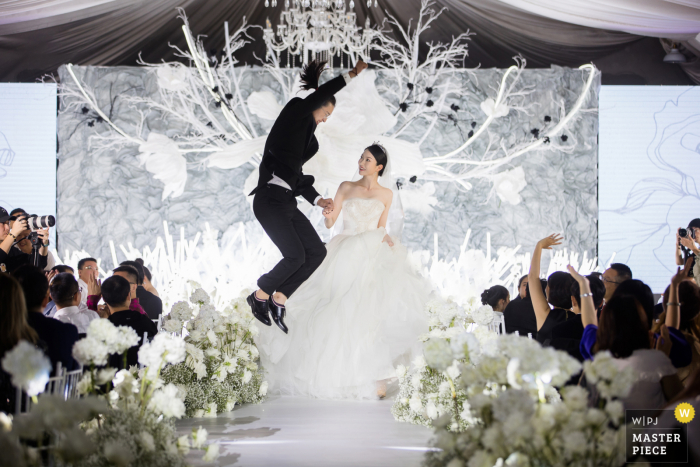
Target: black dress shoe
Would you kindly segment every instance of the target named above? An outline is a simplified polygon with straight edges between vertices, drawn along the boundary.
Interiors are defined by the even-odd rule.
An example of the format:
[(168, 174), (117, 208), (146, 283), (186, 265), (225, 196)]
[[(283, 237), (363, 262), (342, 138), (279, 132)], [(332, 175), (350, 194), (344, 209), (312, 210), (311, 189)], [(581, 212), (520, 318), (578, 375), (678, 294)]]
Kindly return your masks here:
[(248, 296), (246, 300), (249, 305), (254, 316), (261, 322), (267, 326), (271, 326), (271, 321), (269, 316), (268, 301), (261, 301), (257, 299), (254, 292)]
[(272, 319), (279, 328), (286, 334), (288, 333), (288, 329), (286, 325), (283, 320), (286, 315), (286, 306), (277, 305), (273, 300), (271, 295), (267, 302), (270, 312)]

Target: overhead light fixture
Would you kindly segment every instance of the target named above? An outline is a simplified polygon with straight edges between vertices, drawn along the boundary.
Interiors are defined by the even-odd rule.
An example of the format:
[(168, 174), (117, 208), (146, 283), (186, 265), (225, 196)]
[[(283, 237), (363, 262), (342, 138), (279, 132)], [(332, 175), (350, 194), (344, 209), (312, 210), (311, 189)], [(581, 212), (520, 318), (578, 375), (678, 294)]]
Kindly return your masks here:
[(685, 63), (687, 60), (685, 56), (680, 52), (674, 43), (670, 52), (666, 54), (662, 61), (665, 63), (670, 63), (674, 64)]

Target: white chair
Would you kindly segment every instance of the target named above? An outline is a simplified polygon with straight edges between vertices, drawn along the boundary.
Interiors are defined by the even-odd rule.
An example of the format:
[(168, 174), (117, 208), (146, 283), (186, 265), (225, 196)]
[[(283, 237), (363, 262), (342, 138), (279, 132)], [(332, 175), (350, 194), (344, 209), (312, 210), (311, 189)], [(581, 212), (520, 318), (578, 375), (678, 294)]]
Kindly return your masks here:
[(488, 325), (488, 329), (498, 334), (505, 334), (505, 324), (504, 317), (502, 312), (494, 312), (494, 318), (492, 322)]
[(163, 314), (160, 314), (157, 319), (152, 320), (155, 325), (156, 323), (157, 331), (159, 332), (161, 331), (163, 320)]
[[(54, 395), (59, 394), (63, 394), (66, 378), (66, 374), (65, 370), (62, 366), (61, 362), (58, 362), (56, 368), (55, 376), (49, 378), (44, 391), (42, 394), (50, 394)], [(15, 413), (17, 415), (21, 413), (29, 412), (33, 403), (32, 398), (21, 389), (23, 388), (16, 388)]]
[(69, 372), (65, 374), (65, 381), (63, 391), (63, 396), (65, 400), (72, 399), (76, 399), (80, 397), (78, 390), (78, 384), (82, 377), (83, 373), (83, 369), (82, 365), (79, 369)]

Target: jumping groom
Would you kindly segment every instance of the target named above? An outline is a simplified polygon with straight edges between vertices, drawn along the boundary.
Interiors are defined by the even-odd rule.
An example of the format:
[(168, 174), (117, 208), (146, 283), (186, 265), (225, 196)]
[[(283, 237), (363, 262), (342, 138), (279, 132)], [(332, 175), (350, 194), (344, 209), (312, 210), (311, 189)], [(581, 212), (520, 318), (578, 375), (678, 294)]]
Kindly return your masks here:
[(258, 185), (249, 195), (255, 195), (253, 203), (254, 214), (267, 234), (283, 255), (283, 259), (269, 272), (261, 276), (257, 282), (259, 289), (246, 298), (255, 317), (267, 326), (271, 325), (270, 315), (280, 329), (287, 334), (288, 330), (283, 320), (286, 314), (285, 303), (298, 287), (309, 278), (322, 262), (326, 254), (325, 246), (307, 218), (297, 207), (296, 196), (302, 196), (311, 203), (325, 209), (333, 210), (333, 200), (323, 198), (313, 187), (314, 177), (302, 174), (302, 166), (317, 153), (319, 146), (314, 133), (318, 125), (328, 119), (334, 110), (336, 101), (334, 95), (368, 66), (360, 60), (350, 72), (336, 77), (319, 87), (318, 82), (327, 62), (312, 61), (301, 70), (302, 89), (316, 89), (304, 99), (295, 97), (287, 103), (276, 120), (267, 138), (259, 171)]

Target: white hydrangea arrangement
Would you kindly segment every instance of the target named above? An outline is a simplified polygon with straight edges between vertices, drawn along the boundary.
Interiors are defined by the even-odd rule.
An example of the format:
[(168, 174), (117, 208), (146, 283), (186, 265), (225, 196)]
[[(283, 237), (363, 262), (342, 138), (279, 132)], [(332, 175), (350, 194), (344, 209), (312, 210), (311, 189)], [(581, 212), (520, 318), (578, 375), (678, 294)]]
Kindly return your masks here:
[(186, 392), (185, 403), (187, 417), (214, 417), (219, 413), (231, 411), (236, 403), (258, 403), (263, 401), (267, 392), (267, 382), (263, 381), (263, 372), (258, 363), (259, 353), (253, 339), (259, 331), (254, 324), (255, 320), (244, 298), (251, 292), (245, 291), (220, 312), (214, 305), (210, 297), (203, 289), (197, 288), (190, 297), (190, 302), (175, 302), (162, 327), (168, 332), (188, 334), (184, 337), (186, 357), (183, 362), (165, 368), (162, 374), (163, 381), (174, 384)]
[[(589, 394), (586, 389), (576, 386), (563, 387), (560, 394), (553, 388), (562, 386), (570, 377), (580, 371), (581, 365), (566, 353), (542, 347), (535, 341), (514, 335), (500, 335), (482, 345), (478, 354), (471, 353), (470, 337), (463, 340), (467, 363), (460, 363), (461, 374), (455, 381), (457, 390), (465, 393), (457, 421), (452, 414), (446, 414), (435, 421), (436, 436), (433, 442), (436, 450), (427, 453), (424, 465), (457, 467), (498, 466), (617, 466), (625, 463), (623, 405), (616, 398), (626, 397), (637, 377), (632, 370), (613, 371), (612, 357), (606, 352), (599, 353), (593, 362), (587, 362), (584, 367), (601, 396), (598, 407), (588, 407)], [(453, 357), (460, 357), (458, 346), (449, 345)]]

